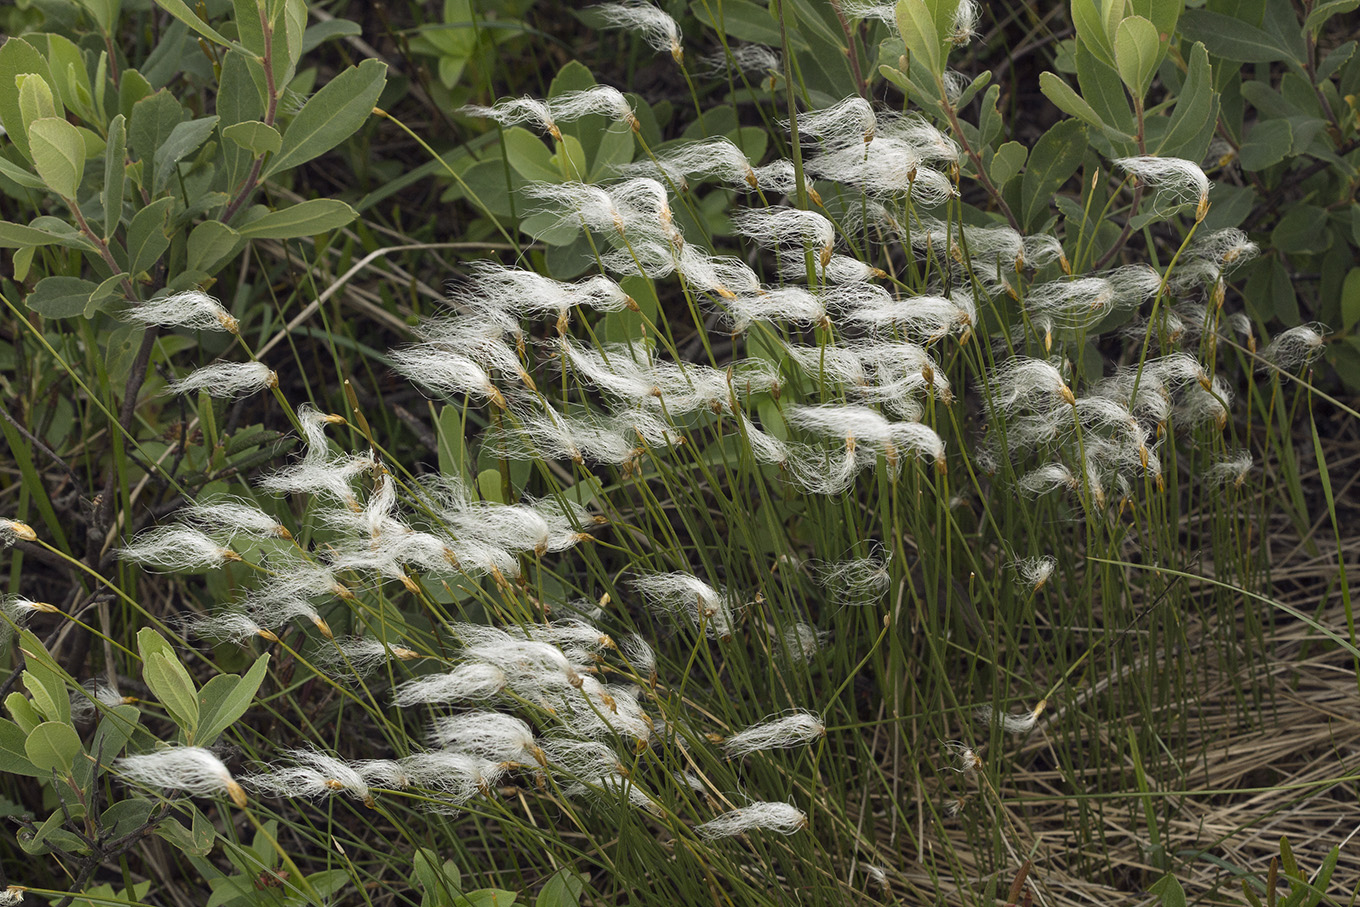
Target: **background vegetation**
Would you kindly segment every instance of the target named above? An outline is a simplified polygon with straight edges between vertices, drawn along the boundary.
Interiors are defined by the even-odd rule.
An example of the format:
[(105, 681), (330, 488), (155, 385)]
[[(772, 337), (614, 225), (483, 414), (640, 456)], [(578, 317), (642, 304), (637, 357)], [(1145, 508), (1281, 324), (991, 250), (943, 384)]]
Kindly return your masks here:
[[(906, 0), (894, 6), (789, 0), (665, 3), (680, 32), (610, 27), (610, 13), (543, 2), (306, 3), (301, 0), (32, 0), (4, 9), (0, 55), (0, 383), (0, 538), (7, 547), (0, 804), (5, 895), (84, 904), (673, 904), (1354, 902), (1359, 655), (1346, 567), (1355, 563), (1360, 214), (1355, 0), (1081, 0), (1049, 7)], [(564, 652), (579, 685), (508, 687), (494, 706), (527, 722), (541, 747), (482, 777), (462, 763), (422, 776), (420, 758), (458, 747), (430, 736), (432, 722), (488, 706), (421, 702), (411, 685), (484, 660), (476, 647), (543, 637)], [(232, 775), (153, 776), (128, 757), (211, 747)], [(797, 809), (784, 826), (728, 836), (705, 823), (750, 803)], [(742, 754), (740, 729), (797, 714), (806, 732)], [(255, 521), (190, 509), (228, 496), (254, 507)], [(819, 212), (823, 220), (764, 221), (744, 209)], [(664, 193), (623, 196), (622, 179), (651, 176)], [(1167, 175), (1144, 165), (1167, 158), (1191, 165)], [(568, 618), (599, 627), (567, 641)]]

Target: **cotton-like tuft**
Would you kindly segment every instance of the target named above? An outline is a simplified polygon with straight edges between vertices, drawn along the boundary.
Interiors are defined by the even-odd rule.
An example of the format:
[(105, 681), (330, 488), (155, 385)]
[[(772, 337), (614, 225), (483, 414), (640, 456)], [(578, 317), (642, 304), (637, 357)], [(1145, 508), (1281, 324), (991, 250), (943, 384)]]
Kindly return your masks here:
[(148, 324), (212, 331), (223, 331), (235, 334), (239, 332), (238, 323), (217, 300), (198, 290), (191, 290), (135, 303), (124, 313), (125, 317)]
[(724, 751), (729, 757), (737, 757), (757, 751), (782, 748), (790, 748), (810, 743), (824, 737), (826, 733), (825, 726), (819, 716), (806, 712), (798, 712), (754, 725), (728, 738), (723, 745)]
[(211, 796), (225, 794), (239, 807), (246, 807), (246, 794), (219, 758), (206, 748), (181, 746), (164, 748), (147, 754), (123, 757), (114, 762), (113, 767), (125, 781), (136, 784), (182, 791), (194, 796)]
[(644, 0), (622, 0), (624, 1), (597, 5), (589, 8), (603, 18), (607, 27), (620, 28), (637, 33), (657, 52), (669, 52), (677, 63), (683, 63), (683, 52), (679, 27), (673, 18), (655, 5)]
[(791, 804), (776, 801), (772, 802), (760, 802), (726, 812), (714, 819), (695, 827), (695, 832), (704, 838), (710, 840), (742, 834), (755, 830), (766, 830), (785, 835), (794, 834), (808, 825), (807, 815)]
[(187, 393), (193, 391), (206, 391), (211, 397), (230, 398), (252, 394), (275, 387), (278, 383), (278, 375), (261, 362), (221, 362), (202, 367), (169, 385), (169, 389), (175, 393)]

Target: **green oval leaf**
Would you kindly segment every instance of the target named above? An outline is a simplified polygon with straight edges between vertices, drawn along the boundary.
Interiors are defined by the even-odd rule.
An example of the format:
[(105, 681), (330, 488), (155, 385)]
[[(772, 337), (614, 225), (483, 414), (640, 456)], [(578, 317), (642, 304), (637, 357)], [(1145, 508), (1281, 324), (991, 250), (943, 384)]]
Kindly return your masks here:
[(157, 652), (151, 654), (143, 664), (143, 678), (152, 692), (168, 710), (176, 723), (191, 739), (198, 723), (199, 711), (196, 687), (186, 669), (175, 656)]
[(203, 36), (222, 46), (240, 48), (240, 46), (228, 40), (195, 14), (184, 0), (155, 0), (156, 4)]
[(218, 116), (210, 116), (178, 123), (155, 151), (153, 160), (155, 173), (152, 194), (158, 194), (169, 182), (176, 172), (176, 166), (179, 162), (199, 148), (217, 126)]
[(281, 239), (309, 236), (341, 227), (351, 222), (358, 215), (348, 204), (334, 199), (314, 199), (283, 209), (269, 213), (239, 228), (238, 232), (241, 237)]
[(22, 248), (56, 244), (94, 251), (94, 247), (78, 235), (60, 234), (29, 226), (4, 221), (0, 221), (0, 248)]
[(1217, 119), (1217, 93), (1212, 89), (1213, 75), (1206, 49), (1202, 43), (1196, 41), (1189, 55), (1188, 71), (1162, 141), (1156, 150), (1159, 155), (1201, 160), (1207, 151)]
[(17, 77), (16, 82), (19, 92), (19, 106), (24, 124), (30, 124), (39, 119), (58, 116), (53, 91), (44, 78), (36, 73), (28, 73)]
[(85, 143), (76, 127), (58, 117), (44, 117), (32, 122), (28, 129), (28, 139), (36, 170), (49, 189), (66, 199), (74, 200), (83, 174), (85, 155)]
[(282, 138), (276, 129), (258, 120), (248, 120), (225, 127), (222, 131), (223, 137), (256, 155), (278, 152), (282, 146)]
[(25, 744), (25, 752), (29, 761), (38, 769), (46, 774), (55, 769), (64, 774), (69, 774), (77, 757), (83, 753), (80, 739), (74, 728), (67, 724), (49, 720), (39, 725), (29, 734)]
[(1115, 35), (1115, 54), (1116, 66), (1121, 78), (1131, 95), (1140, 100), (1145, 96), (1160, 59), (1161, 46), (1156, 27), (1146, 18), (1139, 16), (1129, 16), (1120, 22)]
[(1106, 126), (1092, 106), (1061, 78), (1052, 72), (1042, 72), (1040, 76), (1040, 87), (1043, 94), (1065, 113), (1078, 118), (1096, 128), (1102, 129)]
[(1102, 17), (1102, 11), (1098, 0), (1072, 0), (1071, 5), (1072, 19), (1076, 30), (1079, 43), (1104, 64), (1114, 66), (1113, 49), (1105, 33)]
[(535, 901), (535, 907), (577, 907), (586, 884), (586, 876), (572, 869), (564, 867), (551, 877), (544, 885)]
[(105, 185), (102, 195), (105, 212), (105, 222), (104, 237), (106, 241), (111, 238), (121, 219), (126, 179), (126, 118), (121, 114), (117, 114), (109, 124), (107, 141), (105, 151)]
[(551, 182), (561, 182), (563, 178), (562, 171), (554, 166), (552, 153), (540, 138), (522, 127), (512, 127), (504, 130), (502, 141), (506, 160), (514, 171), (528, 180)]
[(199, 695), (201, 720), (199, 736), (199, 745), (211, 746), (218, 736), (245, 713), (251, 704), (266, 675), (270, 658), (266, 653), (257, 659), (255, 663), (243, 677), (235, 675), (221, 675), (210, 680), (202, 689)]
[(204, 221), (196, 226), (189, 235), (187, 247), (187, 264), (190, 269), (211, 273), (224, 260), (235, 252), (241, 240), (240, 233), (219, 221)]
[(168, 247), (170, 242), (165, 230), (167, 218), (175, 203), (172, 197), (163, 197), (138, 211), (130, 223), (127, 234), (127, 250), (129, 262), (129, 273), (136, 275), (149, 270), (158, 260)]
[(1005, 143), (998, 148), (992, 158), (989, 169), (993, 184), (998, 188), (1002, 188), (1019, 173), (1025, 163), (1028, 149), (1020, 143), (1012, 141)]
[(38, 770), (28, 759), (26, 749), (27, 736), (17, 724), (7, 719), (0, 718), (0, 770), (6, 773), (37, 777), (48, 776), (47, 772)]
[(40, 280), (26, 299), (27, 306), (33, 311), (46, 317), (55, 318), (72, 317), (83, 314), (92, 294), (98, 289), (98, 285), (80, 278), (64, 276), (50, 276)]
[(386, 64), (370, 59), (341, 73), (308, 100), (283, 135), (281, 149), (265, 168), (262, 177), (268, 177), (321, 155), (355, 133), (369, 117), (386, 82)]
[[(21, 75), (32, 73), (42, 76), (50, 88), (53, 83), (47, 58), (25, 39), (14, 37), (0, 45), (0, 90), (0, 124), (23, 155), (31, 159), (26, 124), (21, 112), (18, 92), (12, 90)], [(64, 114), (59, 95), (53, 99), (58, 106), (56, 117)]]
[(1342, 319), (1342, 333), (1349, 333), (1360, 321), (1360, 266), (1356, 266), (1349, 271), (1344, 279), (1340, 295), (1340, 308)]
[(928, 70), (938, 78), (943, 76), (943, 61), (940, 50), (940, 42), (934, 19), (923, 0), (899, 0), (896, 7), (895, 15), (899, 30), (909, 53), (924, 64)]
[(1180, 21), (1180, 30), (1184, 39), (1203, 42), (1210, 53), (1236, 62), (1255, 63), (1273, 62), (1292, 58), (1292, 53), (1281, 41), (1263, 29), (1225, 14), (1205, 9), (1187, 9)]
[(1078, 120), (1069, 119), (1060, 122), (1047, 131), (1036, 143), (1029, 156), (1029, 162), (1021, 186), (1021, 221), (1025, 232), (1030, 232), (1048, 215), (1050, 199), (1076, 170), (1087, 147), (1085, 126)]
[(1288, 121), (1284, 119), (1274, 119), (1258, 123), (1254, 126), (1239, 150), (1239, 161), (1243, 169), (1249, 171), (1258, 171), (1282, 161), (1290, 152), (1293, 143), (1292, 130)]
[(1321, 254), (1329, 248), (1333, 240), (1332, 231), (1325, 229), (1328, 214), (1324, 208), (1312, 205), (1297, 204), (1290, 207), (1271, 233), (1271, 245), (1280, 251), (1290, 254)]
[(0, 173), (25, 188), (44, 190), (47, 185), (40, 179), (21, 167), (0, 156)]

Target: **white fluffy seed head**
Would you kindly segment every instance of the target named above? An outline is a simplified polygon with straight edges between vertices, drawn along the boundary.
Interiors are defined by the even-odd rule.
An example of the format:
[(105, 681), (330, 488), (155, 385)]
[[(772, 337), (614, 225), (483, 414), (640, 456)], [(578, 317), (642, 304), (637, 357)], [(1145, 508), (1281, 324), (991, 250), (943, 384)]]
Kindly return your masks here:
[(337, 414), (324, 413), (305, 403), (298, 407), (297, 415), (306, 443), (307, 448), (304, 458), (306, 462), (317, 463), (329, 459), (330, 451), (325, 433), (325, 425), (346, 424), (345, 418)]
[(987, 705), (979, 706), (975, 712), (975, 718), (979, 723), (987, 725), (998, 723), (1005, 732), (1018, 735), (1028, 732), (1034, 728), (1047, 705), (1047, 700), (1041, 700), (1032, 711), (1020, 715), (995, 711), (992, 707)]
[[(797, 173), (792, 161), (780, 159), (755, 168), (756, 188), (765, 193), (776, 193), (791, 196), (795, 196), (798, 190)], [(822, 205), (822, 199), (814, 187), (811, 179), (805, 173), (802, 185), (813, 204)]]
[(708, 635), (721, 639), (731, 637), (734, 625), (734, 612), (738, 609), (730, 595), (707, 584), (692, 575), (681, 573), (639, 575), (633, 578), (632, 584), (648, 601), (650, 605), (659, 610), (685, 615), (694, 625), (703, 627)]
[(377, 638), (352, 636), (334, 639), (328, 647), (317, 649), (311, 656), (312, 663), (323, 670), (352, 672), (359, 676), (364, 676), (392, 659), (411, 660), (421, 657), (419, 653), (401, 646), (385, 644)]
[(1047, 410), (1060, 403), (1075, 405), (1075, 397), (1062, 374), (1053, 363), (1040, 360), (1017, 357), (1005, 362), (995, 373), (989, 383), (992, 400), (1003, 412), (1012, 413), (1025, 409)]
[(1074, 491), (1079, 488), (1079, 481), (1065, 464), (1051, 463), (1037, 468), (1020, 477), (1017, 485), (1023, 494), (1034, 497), (1059, 489)]
[(930, 295), (901, 298), (895, 297), (882, 287), (863, 283), (851, 283), (828, 288), (822, 295), (828, 307), (837, 310), (845, 320), (855, 324), (862, 324), (878, 330), (893, 330), (928, 343), (954, 332), (966, 332), (976, 321), (976, 306), (968, 293), (956, 289), (949, 298)]
[(114, 762), (114, 769), (120, 773), (125, 781), (142, 785), (183, 791), (194, 796), (211, 796), (225, 794), (239, 807), (245, 807), (247, 801), (244, 791), (218, 757), (203, 747), (170, 747), (146, 754), (123, 757)]
[(745, 331), (753, 322), (783, 323), (809, 326), (825, 323), (827, 318), (826, 309), (821, 300), (815, 293), (801, 287), (789, 286), (751, 294), (743, 293), (724, 300), (729, 316), (731, 330), (735, 332)]
[(889, 444), (891, 440), (892, 425), (881, 413), (868, 407), (833, 404), (800, 405), (790, 406), (785, 413), (788, 424), (821, 435), (863, 443), (872, 446)]
[(900, 466), (900, 454), (911, 453), (934, 462), (937, 470), (944, 471), (946, 462), (943, 442), (933, 430), (922, 424), (908, 421), (890, 422), (880, 413), (868, 407), (831, 404), (790, 406), (784, 413), (789, 424), (826, 436), (844, 438), (848, 452), (854, 453), (862, 449), (883, 455), (894, 473)]
[(841, 11), (848, 19), (869, 20), (879, 21), (896, 28), (896, 4), (877, 2), (873, 0), (842, 0)]
[(185, 620), (185, 628), (200, 638), (242, 643), (256, 636), (271, 642), (279, 642), (278, 636), (270, 630), (262, 626), (246, 614), (228, 611), (220, 613), (210, 618)]
[(424, 387), (438, 393), (462, 395), (489, 402), (501, 409), (506, 407), (505, 397), (492, 383), (486, 371), (472, 358), (433, 345), (424, 344), (390, 352), (394, 370)]
[(240, 555), (218, 543), (202, 531), (188, 526), (155, 527), (142, 533), (127, 546), (115, 552), (122, 558), (162, 572), (181, 572), (219, 567), (230, 561), (241, 561)]
[(738, 211), (732, 217), (732, 223), (737, 232), (768, 248), (811, 245), (819, 254), (821, 267), (825, 267), (831, 258), (836, 236), (834, 225), (824, 216), (815, 212), (793, 208), (776, 207), (772, 208), (749, 208)]
[(772, 83), (784, 71), (781, 56), (771, 48), (760, 44), (746, 44), (741, 46), (729, 46), (725, 50), (706, 55), (702, 59), (703, 68), (701, 72), (706, 75), (720, 75), (725, 72), (729, 63), (742, 72), (766, 78)]
[(1190, 385), (1183, 388), (1173, 410), (1173, 416), (1181, 426), (1191, 427), (1211, 423), (1220, 430), (1226, 428), (1229, 413), (1227, 408), (1233, 398), (1233, 390), (1222, 377), (1214, 376), (1209, 383)]
[(600, 115), (628, 125), (632, 128), (638, 128), (638, 122), (632, 105), (617, 88), (604, 85), (596, 85), (586, 89), (564, 92), (549, 99), (548, 106), (555, 121), (568, 122), (589, 115)]
[(827, 562), (819, 562), (810, 565), (819, 584), (834, 595), (837, 601), (846, 604), (861, 605), (873, 603), (887, 593), (890, 581), (889, 565), (891, 556), (876, 552), (867, 557)]
[(807, 492), (813, 494), (834, 495), (843, 493), (850, 487), (858, 470), (876, 463), (877, 453), (870, 447), (847, 444), (839, 451), (826, 451), (814, 445), (789, 444), (786, 464), (790, 479)]
[(428, 676), (404, 682), (394, 690), (393, 701), (399, 708), (425, 703), (447, 703), (463, 701), (481, 701), (493, 698), (506, 688), (507, 680), (505, 672), (493, 665), (481, 663), (466, 663), (458, 666), (447, 673)]
[(192, 290), (134, 303), (124, 316), (147, 324), (188, 328), (197, 330), (224, 331), (234, 334), (239, 333), (238, 323), (217, 300), (198, 290)]
[(684, 187), (690, 178), (714, 179), (732, 188), (753, 189), (759, 185), (758, 176), (746, 156), (735, 143), (725, 137), (717, 137), (691, 143), (663, 152), (655, 163), (647, 162), (631, 165), (623, 172), (636, 172), (648, 175), (655, 174), (658, 169), (678, 187)]
[(1209, 471), (1210, 478), (1215, 482), (1222, 485), (1231, 484), (1235, 487), (1240, 488), (1244, 485), (1254, 464), (1253, 456), (1249, 450), (1238, 450), (1227, 454), (1224, 458), (1213, 464)]
[(647, 403), (661, 393), (652, 378), (653, 362), (648, 349), (627, 344), (605, 344), (598, 348), (578, 342), (567, 336), (560, 336), (553, 341), (554, 351), (560, 356), (564, 366), (569, 365), (573, 374), (623, 403)]
[(1198, 240), (1192, 247), (1193, 255), (1211, 260), (1225, 273), (1256, 257), (1259, 253), (1259, 247), (1248, 239), (1244, 232), (1236, 228), (1226, 228), (1209, 234)]
[(26, 541), (31, 542), (37, 540), (37, 535), (34, 529), (26, 523), (9, 519), (0, 518), (0, 548), (5, 548), (17, 541)]
[(584, 779), (617, 773), (623, 770), (619, 754), (605, 743), (591, 740), (580, 740), (563, 737), (555, 737), (542, 741), (542, 747), (550, 768), (574, 779)]
[(761, 750), (795, 747), (813, 742), (825, 736), (826, 730), (820, 717), (810, 712), (797, 712), (754, 725), (728, 738), (723, 747), (726, 754), (733, 758)]
[(1202, 169), (1195, 162), (1173, 157), (1139, 156), (1116, 159), (1113, 163), (1156, 191), (1155, 204), (1157, 210), (1163, 213), (1170, 213), (1187, 204), (1196, 204), (1196, 221), (1202, 221), (1209, 208), (1209, 181)]
[(565, 694), (556, 697), (551, 706), (562, 726), (573, 736), (580, 738), (605, 739), (617, 735), (631, 737), (638, 747), (643, 747), (653, 734), (653, 723), (637, 699), (636, 686), (602, 684), (592, 676), (585, 676), (578, 695)]
[(704, 838), (709, 840), (742, 834), (755, 830), (768, 830), (779, 834), (790, 835), (806, 827), (808, 823), (806, 814), (789, 803), (775, 801), (771, 802), (759, 802), (724, 813), (714, 819), (695, 827), (695, 832)]
[(762, 290), (759, 277), (750, 267), (735, 257), (710, 255), (694, 245), (685, 245), (674, 259), (675, 267), (684, 279), (698, 289), (716, 294), (728, 301), (742, 294), (759, 294)]
[(505, 126), (527, 123), (560, 139), (561, 134), (558, 130), (547, 102), (536, 98), (525, 96), (520, 98), (506, 99), (498, 102), (492, 107), (469, 105), (461, 108), (459, 112), (470, 116), (491, 119)]
[[(815, 271), (822, 281), (832, 284), (855, 283), (886, 278), (887, 273), (852, 256), (834, 254)], [(782, 248), (777, 251), (779, 273), (784, 279), (799, 280), (806, 279), (807, 273), (805, 255), (801, 249), (789, 248)]]
[(398, 761), (412, 785), (439, 791), (449, 796), (455, 804), (462, 804), (481, 794), (487, 795), (509, 769), (509, 765), (467, 753), (433, 752), (413, 754)]
[(178, 511), (176, 515), (208, 531), (214, 531), (232, 534), (245, 534), (257, 537), (291, 538), (291, 534), (278, 520), (243, 499), (227, 495), (200, 501)]
[(540, 401), (536, 410), (517, 410), (515, 424), (502, 423), (500, 430), (492, 429), (484, 435), (484, 445), (499, 456), (514, 459), (569, 459), (580, 463), (587, 460), (624, 465), (633, 463), (642, 451), (607, 419), (593, 413), (566, 415), (560, 413), (545, 401)]
[(819, 140), (820, 144), (830, 150), (853, 148), (870, 142), (875, 137), (877, 122), (870, 102), (855, 94), (825, 109), (803, 113), (798, 116), (798, 129), (801, 136)]
[(227, 362), (215, 363), (198, 369), (170, 384), (168, 389), (176, 394), (202, 390), (214, 397), (229, 398), (247, 395), (278, 386), (278, 375), (261, 362), (252, 361), (243, 363)]
[(781, 643), (785, 655), (791, 662), (809, 662), (813, 659), (829, 637), (829, 633), (819, 630), (808, 624), (799, 622), (786, 628), (782, 636)]
[(273, 767), (268, 771), (243, 778), (242, 783), (260, 793), (270, 796), (289, 798), (320, 798), (345, 793), (354, 798), (367, 802), (372, 800), (371, 791), (363, 775), (352, 765), (336, 757), (311, 749), (298, 749), (284, 752), (294, 765)]
[(490, 711), (474, 711), (454, 716), (435, 719), (430, 736), (431, 744), (452, 751), (476, 755), (497, 762), (529, 763), (542, 761), (542, 751), (536, 743), (532, 728), (524, 721), (516, 716)]
[[(555, 215), (560, 225), (581, 225), (611, 237), (627, 237), (636, 253), (641, 244), (654, 243), (667, 250), (684, 242), (675, 225), (665, 187), (654, 179), (636, 178), (605, 188), (597, 185), (571, 182), (557, 184), (533, 183), (526, 187), (527, 195), (544, 200), (543, 212)], [(614, 251), (612, 261), (633, 262), (629, 249)], [(638, 266), (633, 263), (614, 269), (630, 272)]]
[[(1325, 346), (1326, 327), (1318, 323), (1311, 323), (1292, 328), (1280, 333), (1259, 354), (1268, 364), (1283, 370), (1295, 369), (1309, 364), (1321, 355)], [(1260, 370), (1267, 370), (1269, 366), (1263, 365)]]
[(739, 414), (743, 434), (750, 451), (757, 462), (776, 465), (786, 463), (789, 455), (788, 449), (783, 441), (757, 428), (753, 422), (743, 414)]
[(116, 706), (138, 702), (136, 698), (123, 696), (119, 691), (109, 684), (97, 679), (91, 679), (81, 684), (83, 695), (71, 697), (71, 707), (73, 720), (80, 721), (90, 719), (107, 709)]
[(358, 504), (354, 494), (353, 482), (358, 476), (375, 468), (376, 462), (372, 457), (348, 455), (325, 461), (313, 460), (310, 455), (301, 462), (278, 470), (260, 480), (259, 487), (276, 492), (295, 492), (326, 496), (338, 502), (357, 509)]
[(1022, 559), (1015, 561), (1013, 565), (1017, 575), (1017, 580), (1023, 589), (1030, 591), (1037, 591), (1048, 583), (1056, 569), (1057, 565), (1056, 559), (1051, 556), (1042, 556)]
[(966, 775), (972, 775), (983, 765), (982, 761), (972, 747), (961, 741), (948, 741), (943, 745), (951, 758), (952, 763), (949, 767), (955, 772)]
[(948, 39), (950, 43), (956, 46), (966, 46), (976, 34), (976, 28), (980, 14), (980, 8), (976, 0), (960, 0), (956, 9), (951, 25), (951, 29)]
[(679, 28), (674, 19), (658, 7), (644, 0), (624, 0), (619, 2), (596, 5), (590, 9), (603, 17), (606, 27), (620, 28), (637, 33), (656, 51), (669, 53), (678, 64), (684, 60)]
[(430, 324), (426, 330), (428, 336), (474, 358), (479, 357), (468, 348), (481, 348), (491, 344), (502, 345), (507, 333), (519, 339), (518, 318), (555, 315), (561, 323), (574, 305), (602, 311), (618, 311), (636, 305), (616, 283), (599, 275), (577, 282), (558, 281), (525, 269), (507, 267), (497, 262), (484, 261), (469, 265), (469, 285), (455, 294), (453, 300), (475, 310), (476, 314)]
[(59, 609), (48, 603), (33, 601), (21, 595), (7, 595), (0, 598), (0, 614), (4, 615), (0, 622), (0, 647), (9, 642), (16, 628), (22, 627), (33, 613), (61, 613)]

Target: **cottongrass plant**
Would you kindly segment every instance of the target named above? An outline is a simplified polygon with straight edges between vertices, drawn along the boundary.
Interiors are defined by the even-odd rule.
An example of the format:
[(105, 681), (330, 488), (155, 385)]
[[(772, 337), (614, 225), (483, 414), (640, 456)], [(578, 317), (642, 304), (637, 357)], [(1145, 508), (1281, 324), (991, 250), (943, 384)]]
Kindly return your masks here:
[[(929, 121), (854, 98), (798, 114), (799, 161), (753, 161), (723, 138), (675, 145), (596, 184), (572, 179), (527, 187), (536, 215), (586, 235), (597, 256), (591, 274), (567, 281), (501, 263), (477, 262), (390, 363), (440, 406), (440, 475), (393, 455), (356, 407), (348, 417), (299, 406), (300, 457), (258, 478), (258, 498), (208, 497), (179, 511), (179, 524), (144, 530), (118, 553), (156, 571), (226, 570), (235, 593), (182, 620), (193, 635), (273, 650), (373, 733), (256, 742), (259, 768), (236, 783), (206, 750), (129, 757), (118, 764), (126, 781), (242, 802), (242, 785), (282, 815), (291, 798), (451, 842), (468, 864), (525, 853), (521, 881), (549, 864), (585, 867), (612, 897), (628, 886), (620, 867), (647, 865), (649, 889), (619, 900), (682, 904), (706, 895), (700, 876), (735, 903), (779, 903), (784, 886), (814, 903), (845, 903), (853, 867), (874, 866), (875, 893), (901, 883), (919, 901), (1017, 873), (1019, 852), (1056, 864), (1060, 857), (1016, 813), (1027, 786), (1030, 734), (1055, 754), (1042, 792), (1101, 790), (1162, 757), (1152, 722), (1187, 693), (1158, 653), (1184, 652), (1185, 613), (1213, 626), (1237, 618), (1224, 597), (1187, 595), (1166, 578), (1189, 567), (1179, 532), (1222, 539), (1220, 573), (1246, 584), (1261, 569), (1234, 512), (1253, 460), (1236, 431), (1233, 388), (1256, 364), (1217, 341), (1254, 335), (1226, 305), (1225, 276), (1257, 250), (1232, 229), (1188, 240), (1174, 266), (1131, 263), (1083, 273), (1079, 238), (1027, 234), (963, 208), (961, 145)], [(571, 123), (589, 113), (636, 125), (635, 110), (618, 91), (603, 86), (546, 99), (518, 98), (464, 112), (545, 132), (558, 144)], [(1193, 238), (1209, 202), (1208, 179), (1191, 162), (1145, 156), (1106, 162), (1105, 172), (1135, 177), (1164, 216), (1194, 204)], [(661, 10), (639, 1), (594, 9), (682, 61), (680, 31)], [(689, 234), (687, 207), (704, 192), (744, 192), (729, 241)], [(1279, 334), (1259, 357), (1280, 369), (1301, 368), (1326, 342), (1317, 325)], [(223, 327), (218, 309), (198, 297), (142, 311), (145, 323)], [(977, 7), (961, 3), (948, 38), (963, 43), (976, 27)], [(1083, 823), (1099, 822), (1105, 801), (1080, 793), (1069, 806)], [(1091, 736), (1091, 726), (1124, 718), (1129, 734)], [(0, 540), (33, 540), (26, 524), (5, 523)], [(859, 3), (846, 14), (882, 19), (885, 10)], [(1076, 824), (1038, 804), (1035, 821)], [(209, 388), (191, 374), (178, 389)]]

